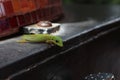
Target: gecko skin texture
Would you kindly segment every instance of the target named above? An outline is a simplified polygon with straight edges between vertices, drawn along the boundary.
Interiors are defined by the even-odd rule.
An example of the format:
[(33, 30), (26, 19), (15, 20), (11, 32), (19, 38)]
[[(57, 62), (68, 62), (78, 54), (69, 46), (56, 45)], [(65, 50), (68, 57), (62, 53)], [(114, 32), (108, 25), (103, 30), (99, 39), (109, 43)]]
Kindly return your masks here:
[(26, 42), (33, 42), (34, 43), (39, 42), (43, 42), (51, 44), (54, 44), (60, 47), (63, 47), (63, 43), (62, 38), (58, 36), (54, 36), (49, 34), (30, 34), (26, 35), (23, 35), (21, 40), (17, 42), (25, 43)]

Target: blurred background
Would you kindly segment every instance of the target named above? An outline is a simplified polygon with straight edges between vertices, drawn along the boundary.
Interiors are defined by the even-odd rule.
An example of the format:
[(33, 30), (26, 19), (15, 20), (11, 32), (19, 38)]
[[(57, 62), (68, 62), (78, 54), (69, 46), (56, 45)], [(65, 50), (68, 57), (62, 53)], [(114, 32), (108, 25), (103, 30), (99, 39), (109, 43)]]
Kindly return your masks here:
[(62, 1), (66, 4), (76, 3), (83, 4), (120, 4), (120, 0), (64, 0)]

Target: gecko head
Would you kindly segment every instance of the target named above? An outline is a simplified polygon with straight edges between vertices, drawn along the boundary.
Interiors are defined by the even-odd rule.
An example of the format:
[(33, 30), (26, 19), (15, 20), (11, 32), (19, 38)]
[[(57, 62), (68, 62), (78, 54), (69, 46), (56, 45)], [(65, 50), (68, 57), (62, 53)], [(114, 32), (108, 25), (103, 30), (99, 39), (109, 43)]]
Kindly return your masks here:
[(53, 43), (57, 45), (58, 46), (63, 47), (63, 42), (61, 37), (57, 36), (56, 35), (53, 39)]

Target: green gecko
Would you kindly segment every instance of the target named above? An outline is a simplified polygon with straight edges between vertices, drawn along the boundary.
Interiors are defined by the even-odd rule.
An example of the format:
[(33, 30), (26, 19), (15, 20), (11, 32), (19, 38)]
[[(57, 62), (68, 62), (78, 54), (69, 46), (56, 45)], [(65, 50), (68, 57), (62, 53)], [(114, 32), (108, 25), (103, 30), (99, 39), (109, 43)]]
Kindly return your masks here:
[(58, 36), (54, 36), (49, 34), (30, 34), (26, 35), (23, 35), (21, 40), (17, 41), (21, 43), (30, 42), (34, 42), (32, 43), (37, 42), (43, 42), (57, 45), (58, 46), (63, 47), (63, 43), (62, 39)]

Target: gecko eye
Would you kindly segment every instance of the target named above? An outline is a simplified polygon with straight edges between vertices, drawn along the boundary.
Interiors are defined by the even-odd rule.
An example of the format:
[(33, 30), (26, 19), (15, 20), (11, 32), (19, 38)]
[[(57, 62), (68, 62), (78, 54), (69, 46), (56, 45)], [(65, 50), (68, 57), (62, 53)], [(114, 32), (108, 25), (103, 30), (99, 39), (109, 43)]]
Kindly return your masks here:
[(56, 40), (57, 43), (60, 41)]

